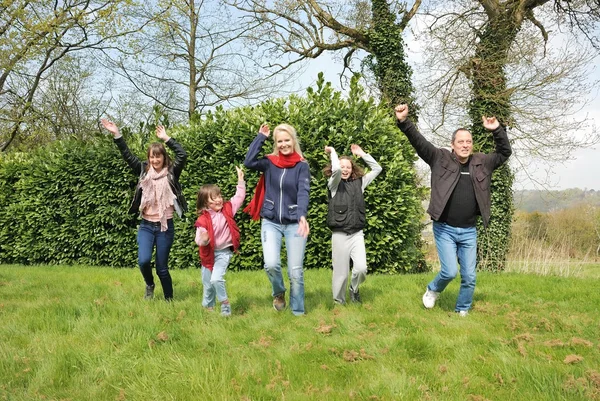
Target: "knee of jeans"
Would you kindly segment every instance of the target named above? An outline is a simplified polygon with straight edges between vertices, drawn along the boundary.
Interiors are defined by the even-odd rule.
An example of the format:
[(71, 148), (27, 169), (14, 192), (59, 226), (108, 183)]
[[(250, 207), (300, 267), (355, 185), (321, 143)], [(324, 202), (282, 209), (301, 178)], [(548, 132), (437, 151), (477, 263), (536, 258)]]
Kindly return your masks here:
[(144, 268), (149, 268), (151, 263), (151, 256), (147, 258), (145, 257), (139, 257), (138, 260), (138, 266), (143, 269)]
[(156, 269), (156, 273), (159, 278), (165, 278), (170, 277), (170, 276), (168, 268), (158, 268), (158, 266)]
[(267, 273), (275, 272), (276, 271), (280, 270), (280, 266), (278, 263), (269, 261), (265, 261), (264, 268)]
[(302, 281), (303, 279), (303, 268), (300, 266), (297, 266), (289, 268), (289, 272), (290, 280), (293, 281)]
[(210, 284), (213, 286), (214, 286), (225, 283), (225, 280), (221, 279), (217, 279), (219, 280), (210, 280)]
[(443, 273), (442, 271), (442, 276), (447, 279), (452, 279), (456, 278), (458, 272), (456, 271), (444, 271)]
[(467, 274), (462, 277), (462, 281), (466, 282), (464, 283), (466, 284), (474, 287), (476, 282), (476, 275), (474, 274)]

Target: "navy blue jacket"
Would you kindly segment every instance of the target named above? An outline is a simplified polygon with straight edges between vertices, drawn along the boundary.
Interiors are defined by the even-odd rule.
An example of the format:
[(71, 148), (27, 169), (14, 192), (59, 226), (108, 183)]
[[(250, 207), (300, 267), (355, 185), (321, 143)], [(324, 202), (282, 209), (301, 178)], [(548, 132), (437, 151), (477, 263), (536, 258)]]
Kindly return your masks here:
[(258, 156), (267, 137), (260, 132), (250, 145), (244, 163), (247, 168), (263, 172), (265, 179), (265, 195), (260, 214), (263, 218), (282, 224), (297, 224), (302, 216), (307, 217), (310, 187), (310, 177), (309, 166), (306, 161), (299, 162), (293, 168), (280, 168), (276, 166), (266, 157), (258, 159)]

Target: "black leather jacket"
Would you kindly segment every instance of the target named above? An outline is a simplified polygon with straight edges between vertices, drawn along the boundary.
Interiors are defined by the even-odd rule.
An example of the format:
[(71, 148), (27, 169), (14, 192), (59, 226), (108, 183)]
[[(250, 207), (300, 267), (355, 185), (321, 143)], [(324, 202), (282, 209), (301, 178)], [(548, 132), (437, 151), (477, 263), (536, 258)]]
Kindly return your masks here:
[[(438, 148), (425, 139), (410, 120), (406, 119), (404, 122), (397, 121), (397, 125), (406, 136), (418, 154), (431, 168), (431, 198), (427, 212), (434, 221), (439, 219), (460, 177), (460, 163), (456, 157), (455, 153), (443, 148)], [(472, 180), (475, 195), (483, 221), (484, 227), (488, 225), (491, 212), (491, 197), (490, 188), (492, 172), (506, 161), (512, 153), (511, 147), (504, 127), (500, 126), (492, 132), (496, 147), (495, 151), (489, 154), (479, 153), (472, 153), (469, 165), (469, 172)]]
[[(180, 174), (185, 166), (187, 158), (187, 154), (181, 145), (172, 138), (165, 143), (175, 154), (175, 159), (168, 171), (167, 178), (172, 190), (176, 197), (176, 202), (174, 202), (174, 207), (177, 214), (182, 217), (183, 213), (187, 211), (187, 203), (183, 195), (179, 181)], [(149, 161), (141, 161), (134, 155), (130, 151), (123, 137), (113, 139), (123, 158), (135, 174), (139, 177), (134, 196), (129, 212), (133, 214), (140, 214), (139, 208), (141, 203), (142, 191), (140, 183), (147, 172), (146, 168)]]

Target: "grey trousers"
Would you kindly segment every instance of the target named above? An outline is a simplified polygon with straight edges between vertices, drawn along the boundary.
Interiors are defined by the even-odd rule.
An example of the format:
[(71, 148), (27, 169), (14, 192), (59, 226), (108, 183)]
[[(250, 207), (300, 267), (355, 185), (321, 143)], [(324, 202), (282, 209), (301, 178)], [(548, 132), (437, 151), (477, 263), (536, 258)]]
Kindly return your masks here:
[(350, 260), (354, 261), (350, 285), (352, 291), (358, 291), (359, 285), (365, 281), (367, 272), (366, 250), (364, 240), (364, 234), (362, 230), (350, 235), (342, 232), (333, 232), (332, 237), (332, 261), (333, 269), (332, 286), (333, 298), (335, 302), (342, 303), (346, 303), (346, 289), (348, 278), (350, 264)]

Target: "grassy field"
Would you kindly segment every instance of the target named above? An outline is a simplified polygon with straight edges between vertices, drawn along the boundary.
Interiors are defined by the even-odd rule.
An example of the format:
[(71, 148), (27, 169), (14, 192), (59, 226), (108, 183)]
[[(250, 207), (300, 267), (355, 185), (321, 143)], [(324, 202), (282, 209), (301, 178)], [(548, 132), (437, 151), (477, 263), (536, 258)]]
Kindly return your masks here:
[(473, 312), (464, 319), (452, 312), (460, 281), (454, 280), (433, 310), (425, 310), (420, 303), (423, 290), (433, 274), (398, 276), (370, 276), (361, 291), (363, 305), (332, 306), (329, 270), (305, 272), (307, 316), (294, 317), (289, 310), (279, 313), (272, 310), (269, 285), (264, 272), (228, 272), (227, 285), (234, 312), (230, 319), (202, 310), (199, 270), (174, 271), (175, 302), (143, 301), (143, 282), (138, 270), (89, 267), (48, 267), (0, 266), (0, 400), (420, 400), (600, 400), (600, 289), (598, 264), (585, 267), (591, 273), (573, 277), (509, 273), (499, 274), (479, 273)]

